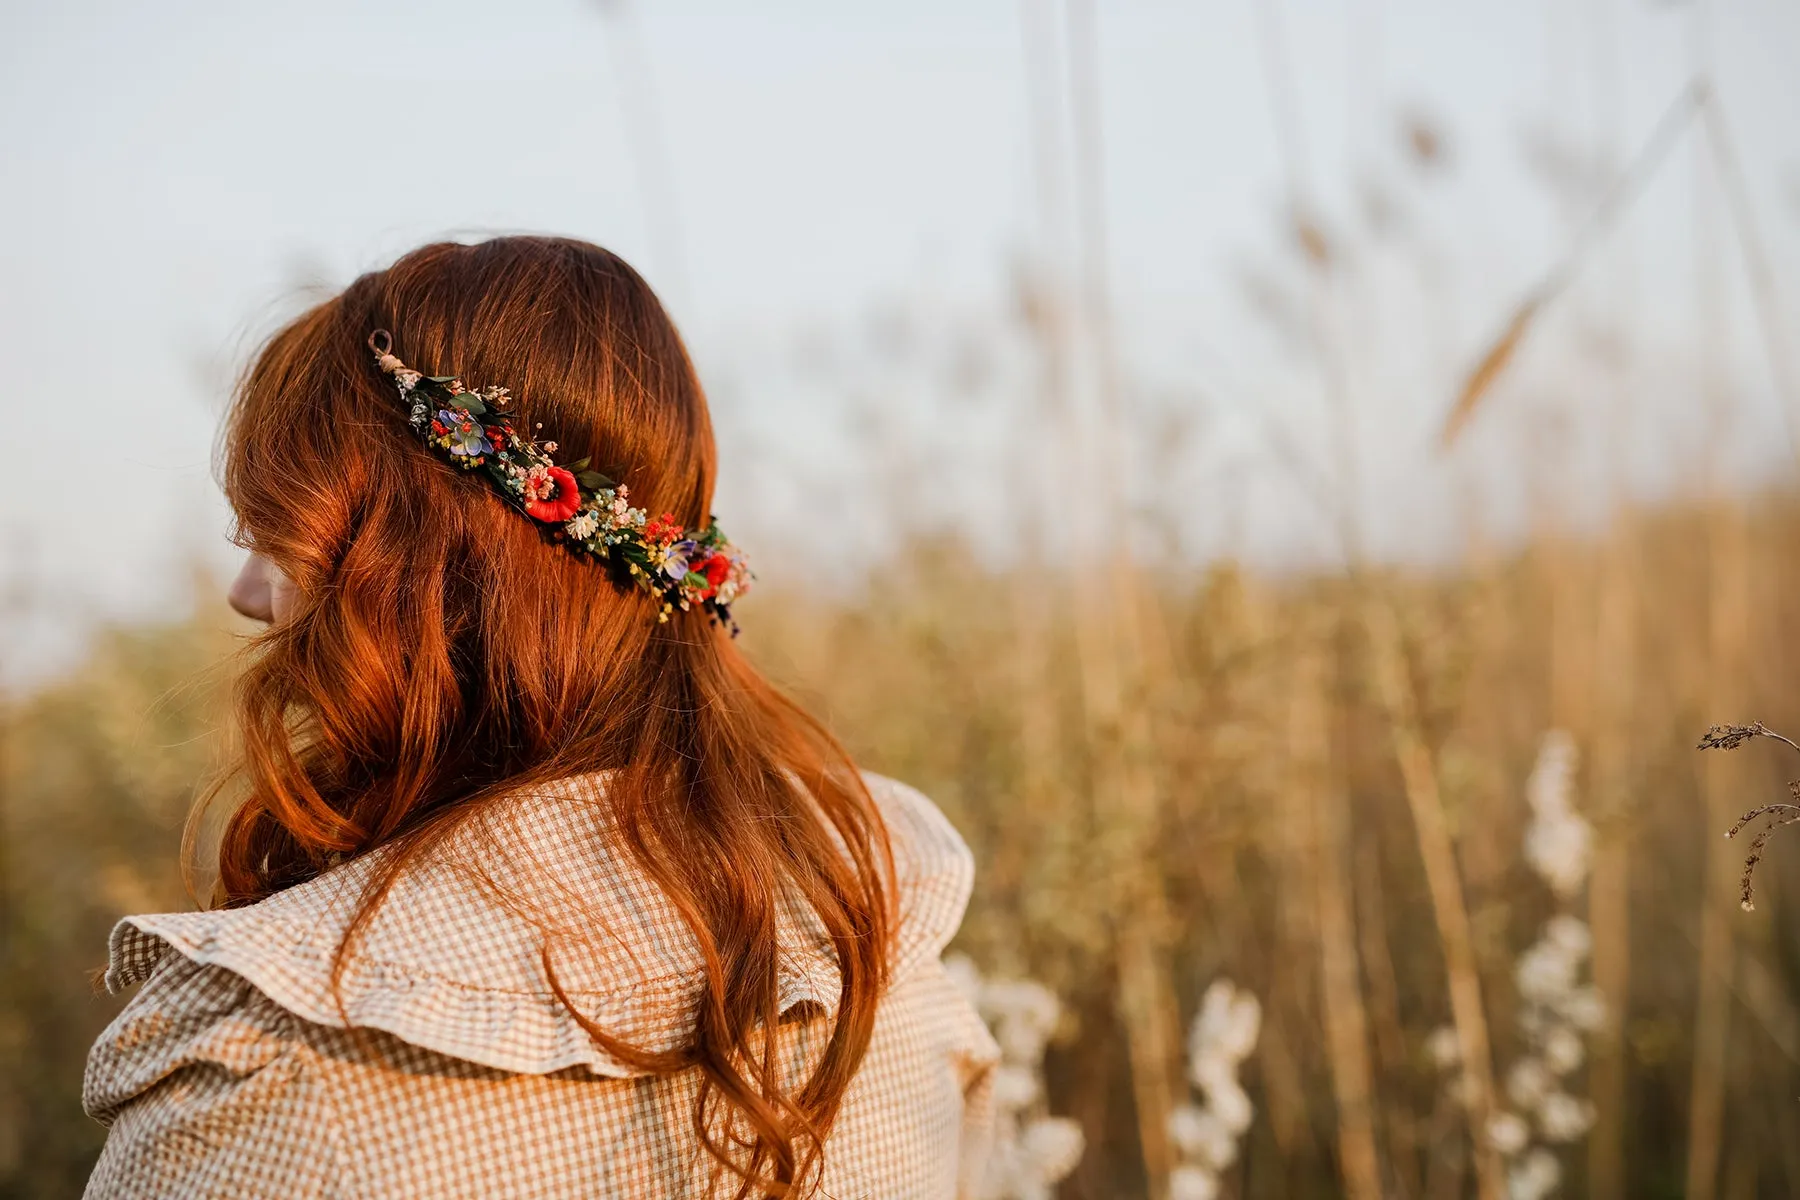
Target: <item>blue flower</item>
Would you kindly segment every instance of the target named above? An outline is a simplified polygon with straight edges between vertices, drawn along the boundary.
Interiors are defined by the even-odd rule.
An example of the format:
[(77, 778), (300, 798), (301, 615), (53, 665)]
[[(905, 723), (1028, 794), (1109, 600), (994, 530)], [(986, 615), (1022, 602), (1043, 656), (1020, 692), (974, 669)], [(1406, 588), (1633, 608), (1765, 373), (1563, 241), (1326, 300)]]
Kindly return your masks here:
[(661, 565), (664, 573), (671, 579), (678, 580), (685, 578), (689, 571), (691, 558), (700, 549), (693, 540), (682, 540), (671, 545), (664, 551)]
[(493, 447), (485, 436), (486, 430), (465, 412), (445, 409), (439, 409), (438, 421), (446, 430), (450, 454), (457, 456), (472, 457), (493, 453)]

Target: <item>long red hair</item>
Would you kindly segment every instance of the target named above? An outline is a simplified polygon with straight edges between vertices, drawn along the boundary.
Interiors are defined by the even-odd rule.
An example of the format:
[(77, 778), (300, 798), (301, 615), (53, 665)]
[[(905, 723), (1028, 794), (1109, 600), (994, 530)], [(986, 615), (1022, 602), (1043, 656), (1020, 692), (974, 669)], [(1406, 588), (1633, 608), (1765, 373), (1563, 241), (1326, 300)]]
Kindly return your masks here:
[[(607, 802), (626, 847), (675, 904), (701, 947), (706, 972), (692, 1045), (674, 1055), (638, 1057), (648, 1070), (704, 1072), (695, 1126), (710, 1150), (743, 1178), (743, 1192), (787, 1193), (814, 1176), (834, 1116), (868, 1044), (892, 942), (891, 854), (881, 821), (851, 761), (821, 726), (757, 674), (727, 634), (696, 609), (659, 625), (654, 600), (550, 542), (480, 482), (431, 456), (408, 430), (406, 411), (364, 344), (373, 328), (392, 330), (395, 353), (419, 369), (512, 388), (516, 422), (630, 484), (633, 502), (694, 527), (709, 516), (716, 456), (707, 404), (681, 339), (645, 281), (619, 258), (596, 246), (565, 239), (508, 236), (474, 245), (431, 244), (358, 281), (274, 334), (241, 382), (223, 433), (222, 474), (242, 540), (289, 575), (298, 596), (289, 615), (258, 638), (236, 705), (244, 799), (227, 819), (219, 852), (218, 903), (245, 905), (379, 847), (390, 847), (385, 882), (449, 828), (511, 791), (563, 777), (608, 771)], [(799, 1086), (784, 1086), (771, 1062), (778, 1021), (777, 910), (783, 886), (796, 888), (830, 932), (843, 984), (824, 1057)]]

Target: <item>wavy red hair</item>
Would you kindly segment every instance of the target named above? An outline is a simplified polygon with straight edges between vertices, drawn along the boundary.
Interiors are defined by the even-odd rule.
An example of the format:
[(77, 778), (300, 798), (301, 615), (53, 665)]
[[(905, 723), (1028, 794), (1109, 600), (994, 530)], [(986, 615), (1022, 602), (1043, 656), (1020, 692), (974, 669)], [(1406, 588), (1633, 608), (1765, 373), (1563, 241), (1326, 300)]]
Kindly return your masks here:
[[(700, 943), (706, 969), (693, 1043), (675, 1055), (646, 1055), (589, 1029), (607, 1048), (659, 1073), (696, 1068), (705, 1074), (695, 1126), (710, 1150), (743, 1178), (742, 1193), (788, 1194), (815, 1177), (823, 1142), (869, 1040), (892, 941), (891, 854), (880, 819), (852, 762), (820, 725), (758, 675), (725, 632), (695, 610), (658, 625), (654, 600), (553, 544), (481, 483), (431, 456), (408, 430), (404, 408), (364, 345), (371, 329), (391, 329), (397, 355), (418, 368), (512, 388), (518, 422), (630, 483), (633, 502), (696, 527), (709, 515), (716, 457), (706, 400), (679, 336), (645, 281), (611, 252), (573, 240), (508, 236), (474, 245), (430, 244), (359, 280), (274, 334), (241, 382), (223, 433), (221, 477), (239, 522), (239, 538), (288, 574), (298, 593), (291, 614), (258, 638), (237, 698), (244, 799), (226, 821), (219, 853), (218, 903), (245, 905), (379, 847), (391, 847), (381, 886), (364, 899), (364, 920), (397, 873), (452, 827), (511, 791), (560, 778), (607, 770), (607, 802), (628, 850), (668, 894)], [(771, 1063), (778, 1013), (776, 915), (781, 886), (796, 887), (830, 934), (842, 972), (842, 990), (824, 1057), (800, 1086), (784, 1087)]]

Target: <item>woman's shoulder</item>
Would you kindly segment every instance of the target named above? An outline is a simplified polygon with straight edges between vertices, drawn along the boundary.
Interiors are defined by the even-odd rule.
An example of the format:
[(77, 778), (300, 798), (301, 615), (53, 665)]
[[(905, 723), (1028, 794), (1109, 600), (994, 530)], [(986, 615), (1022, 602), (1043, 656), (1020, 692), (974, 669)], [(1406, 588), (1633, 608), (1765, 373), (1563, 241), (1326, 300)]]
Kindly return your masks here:
[[(375, 1029), (427, 1050), (509, 1073), (545, 1074), (579, 1066), (602, 1076), (633, 1077), (642, 1071), (599, 1048), (585, 1030), (596, 1024), (640, 1049), (673, 1050), (685, 1042), (703, 975), (702, 954), (674, 905), (613, 838), (599, 782), (574, 780), (511, 800), (397, 878), (360, 927), (354, 921), (380, 863), (364, 858), (241, 908), (128, 916), (112, 932), (105, 983), (110, 992), (146, 985), (94, 1051), (99, 1062), (111, 1051), (138, 1058), (144, 1028), (179, 1027), (199, 1038), (207, 1027), (228, 1027), (253, 1005), (262, 1052), (272, 1050), (278, 1015), (326, 1028)], [(960, 925), (973, 881), (969, 848), (934, 804), (918, 791), (893, 779), (867, 773), (866, 782), (893, 844), (900, 912), (892, 977), (899, 979), (942, 952)], [(783, 1009), (806, 1001), (834, 1011), (839, 983), (831, 949), (802, 911), (783, 915)]]
[(165, 1198), (226, 1195), (254, 1200), (323, 1200), (343, 1168), (334, 1104), (319, 1083), (317, 1062), (289, 1016), (232, 973), (177, 957), (162, 961), (91, 1052), (83, 1083), (83, 1107), (110, 1130), (86, 1189), (87, 1197)]
[(940, 955), (959, 929), (971, 894), (974, 876), (973, 856), (963, 838), (935, 804), (916, 788), (887, 777), (866, 771), (862, 774), (887, 828), (894, 851), (900, 909), (894, 976), (900, 979), (921, 962)]
[(138, 991), (99, 1037), (89, 1057), (83, 1083), (83, 1108), (96, 1119), (107, 1125), (127, 1102), (160, 1082), (198, 1064), (208, 1064), (231, 1076), (246, 1077), (269, 1066), (290, 1051), (292, 1016), (268, 1000), (239, 975), (176, 955), (157, 960)]
[[(682, 1033), (669, 1018), (696, 995), (702, 969), (699, 952), (673, 905), (616, 844), (596, 783), (571, 780), (508, 798), (387, 880), (378, 854), (359, 858), (253, 904), (237, 908), (127, 916), (113, 930), (104, 985), (114, 993), (150, 979), (172, 958), (234, 974), (281, 1010), (315, 1027), (374, 1030), (451, 1058), (511, 1073), (546, 1074), (577, 1066), (608, 1076), (634, 1076), (638, 1070), (595, 1045), (582, 1020), (597, 1022), (634, 1046), (654, 1051), (676, 1048)], [(179, 1006), (189, 997), (164, 989), (159, 1003)], [(372, 888), (383, 889), (363, 913)]]

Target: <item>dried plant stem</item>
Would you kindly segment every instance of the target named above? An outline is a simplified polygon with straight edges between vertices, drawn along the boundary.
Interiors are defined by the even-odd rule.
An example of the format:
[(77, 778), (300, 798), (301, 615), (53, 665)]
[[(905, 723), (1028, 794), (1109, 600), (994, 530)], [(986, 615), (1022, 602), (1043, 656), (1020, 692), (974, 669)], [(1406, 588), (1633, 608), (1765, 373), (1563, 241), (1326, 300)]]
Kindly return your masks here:
[(1311, 859), (1318, 926), (1321, 1004), (1326, 1027), (1328, 1059), (1337, 1114), (1337, 1154), (1348, 1200), (1381, 1200), (1380, 1169), (1374, 1133), (1372, 1079), (1368, 1048), (1368, 1025), (1361, 987), (1353, 900), (1346, 871), (1348, 803), (1332, 765), (1326, 684), (1319, 656), (1310, 654), (1297, 668), (1290, 708), (1291, 737), (1300, 792), (1309, 797), (1314, 850)]
[(1438, 785), (1437, 772), (1419, 722), (1417, 703), (1402, 654), (1397, 617), (1388, 601), (1365, 582), (1361, 605), (1375, 694), (1384, 711), (1411, 813), (1445, 960), (1453, 1018), (1466, 1079), (1468, 1126), (1480, 1200), (1502, 1200), (1507, 1191), (1503, 1164), (1485, 1134), (1495, 1101), (1490, 1042), (1472, 936), (1451, 834)]
[(1770, 823), (1756, 835), (1752, 842), (1744, 863), (1740, 884), (1740, 906), (1746, 911), (1754, 910), (1753, 874), (1767, 843), (1777, 828), (1800, 821), (1800, 807), (1788, 804), (1770, 804), (1745, 814), (1726, 834), (1727, 839), (1734, 838), (1750, 822), (1764, 816), (1772, 817)]
[(1150, 768), (1151, 748), (1147, 695), (1151, 684), (1145, 647), (1150, 635), (1145, 624), (1156, 616), (1130, 562), (1120, 555), (1102, 571), (1088, 553), (1078, 552), (1073, 561), (1094, 564), (1091, 569), (1076, 571), (1072, 582), (1076, 605), (1075, 626), (1081, 697), (1091, 774), (1089, 825), (1095, 839), (1096, 879), (1105, 881), (1107, 913), (1116, 926), (1119, 1013), (1125, 1029), (1140, 1143), (1152, 1200), (1162, 1200), (1175, 1159), (1167, 1135), (1167, 1118), (1175, 1103), (1180, 1057), (1179, 1013), (1167, 967), (1171, 922), (1162, 877), (1145, 865), (1155, 861), (1154, 846), (1160, 827), (1160, 796)]
[[(1695, 176), (1695, 236), (1698, 382), (1712, 436), (1706, 452), (1708, 499), (1716, 510), (1707, 524), (1707, 698), (1710, 712), (1741, 712), (1748, 623), (1748, 533), (1742, 508), (1724, 499), (1724, 431), (1730, 424), (1732, 402), (1727, 382), (1726, 300), (1718, 243), (1717, 198), (1701, 165)], [(1732, 1009), (1730, 989), (1735, 957), (1733, 918), (1725, 888), (1734, 866), (1726, 846), (1714, 840), (1706, 859), (1698, 913), (1700, 941), (1690, 1090), (1685, 1194), (1688, 1200), (1713, 1200), (1723, 1144), (1725, 1087)], [(1728, 822), (1737, 772), (1723, 755), (1709, 758), (1700, 783), (1709, 829)], [(1696, 5), (1692, 14), (1691, 39), (1697, 72), (1709, 72), (1713, 58), (1710, 6)]]
[(1753, 722), (1745, 725), (1716, 725), (1708, 729), (1698, 745), (1697, 749), (1712, 749), (1731, 750), (1756, 737), (1766, 737), (1778, 740), (1800, 752), (1800, 744), (1758, 722)]
[[(1264, 1095), (1265, 1125), (1283, 1157), (1312, 1151), (1315, 1084), (1301, 1069), (1300, 1056), (1308, 1058), (1320, 1043), (1314, 1005), (1317, 989), (1308, 966), (1318, 960), (1318, 932), (1310, 892), (1304, 887), (1283, 887), (1273, 892), (1274, 922), (1269, 949), (1276, 963), (1294, 964), (1293, 969), (1269, 973), (1261, 1036), (1256, 1041), (1256, 1061)], [(1312, 795), (1300, 791), (1300, 778), (1290, 770), (1298, 758), (1283, 755), (1280, 779), (1268, 808), (1273, 871), (1283, 880), (1303, 880), (1312, 870)], [(1220, 919), (1229, 919), (1240, 930), (1246, 929), (1248, 915), (1230, 912), (1220, 905)], [(1283, 670), (1279, 686), (1283, 708), (1293, 677)], [(1270, 636), (1266, 627), (1253, 635), (1257, 640)]]
[[(1357, 927), (1377, 1057), (1376, 1081), (1405, 1079), (1411, 1067), (1400, 1008), (1400, 988), (1388, 939), (1379, 841), (1366, 835), (1355, 848), (1354, 867)], [(1378, 1108), (1385, 1113), (1385, 1142), (1388, 1168), (1400, 1185), (1402, 1196), (1420, 1196), (1423, 1188), (1416, 1157), (1417, 1132), (1399, 1104), (1381, 1108), (1379, 1082), (1377, 1086)]]
[(1707, 102), (1711, 89), (1698, 79), (1683, 89), (1665, 112), (1638, 155), (1616, 179), (1558, 261), (1516, 307), (1507, 322), (1467, 377), (1440, 431), (1440, 447), (1448, 449), (1471, 420), (1483, 398), (1502, 373), (1543, 308), (1563, 292), (1574, 279), (1583, 260), (1652, 177), (1680, 133)]
[(1601, 558), (1595, 630), (1594, 676), (1598, 716), (1591, 757), (1594, 809), (1599, 830), (1589, 886), (1589, 922), (1594, 936), (1593, 979), (1609, 1007), (1609, 1020), (1592, 1034), (1589, 1084), (1596, 1118), (1588, 1146), (1588, 1193), (1598, 1200), (1622, 1200), (1626, 1193), (1627, 1063), (1624, 1033), (1629, 1006), (1632, 945), (1630, 890), (1632, 839), (1631, 736), (1636, 723), (1634, 666), (1638, 620), (1632, 512), (1614, 467), (1615, 519), (1619, 534)]
[(1770, 827), (1762, 832), (1753, 843), (1753, 849), (1760, 848), (1775, 827), (1800, 820), (1800, 806), (1784, 803), (1773, 803), (1751, 810), (1739, 817), (1725, 834), (1727, 839), (1735, 838), (1747, 826), (1754, 821), (1765, 816), (1776, 816)]
[[(1258, 1044), (1257, 1055), (1268, 1098), (1269, 1127), (1277, 1148), (1284, 1157), (1303, 1147), (1311, 1148), (1311, 1130), (1307, 1123), (1307, 1092), (1301, 1062), (1286, 1030), (1290, 1028), (1304, 1029), (1309, 1036), (1311, 1028), (1293, 1019), (1266, 1025)], [(1302, 1049), (1311, 1044), (1310, 1036), (1294, 1039)]]
[(1134, 1100), (1138, 1109), (1139, 1140), (1148, 1179), (1148, 1194), (1155, 1199), (1165, 1196), (1175, 1157), (1167, 1135), (1168, 1112), (1172, 1111), (1177, 1095), (1170, 1066), (1180, 1058), (1179, 1022), (1166, 966), (1166, 922), (1153, 920), (1141, 907), (1119, 930), (1120, 1011), (1125, 1024)]
[(678, 302), (690, 298), (683, 231), (668, 142), (661, 117), (648, 56), (634, 5), (624, 0), (603, 0), (600, 6), (611, 27), (607, 41), (619, 90), (619, 99), (642, 202), (642, 218), (653, 262), (659, 274), (658, 289)]
[(1141, 1150), (1152, 1200), (1162, 1200), (1175, 1162), (1166, 1127), (1177, 1097), (1176, 1077), (1181, 1059), (1179, 1011), (1167, 965), (1173, 925), (1161, 874), (1145, 865), (1155, 861), (1155, 843), (1160, 827), (1160, 797), (1149, 767), (1150, 741), (1144, 593), (1131, 569), (1115, 564), (1117, 587), (1087, 600), (1088, 624), (1110, 636), (1093, 638), (1083, 661), (1083, 688), (1093, 755), (1093, 795), (1105, 798), (1104, 812), (1096, 811), (1098, 842), (1107, 866), (1104, 876), (1118, 892), (1109, 905), (1117, 927), (1119, 1010), (1125, 1029)]
[[(1693, 1071), (1690, 1098), (1686, 1197), (1708, 1200), (1713, 1196), (1722, 1144), (1725, 1072), (1731, 1011), (1729, 981), (1734, 947), (1729, 908), (1718, 901), (1727, 870), (1720, 870), (1718, 850), (1709, 853), (1706, 891), (1702, 902), (1698, 998), (1695, 1014)], [(1717, 763), (1706, 772), (1709, 782), (1720, 773)]]
[[(1589, 889), (1589, 921), (1594, 934), (1593, 979), (1609, 1006), (1607, 1023), (1592, 1035), (1589, 1085), (1596, 1116), (1588, 1147), (1589, 1193), (1598, 1200), (1621, 1200), (1626, 1194), (1625, 1150), (1628, 1065), (1624, 1036), (1630, 989), (1631, 947), (1630, 883), (1632, 844), (1623, 820), (1605, 820), (1600, 826)], [(1595, 754), (1595, 782), (1602, 795), (1620, 795), (1613, 787), (1619, 777), (1602, 750)]]
[(1589, 1140), (1589, 1194), (1599, 1200), (1618, 1200), (1625, 1196), (1625, 1156), (1627, 1063), (1623, 1031), (1630, 988), (1630, 892), (1631, 842), (1619, 825), (1608, 824), (1609, 834), (1598, 838), (1589, 893), (1589, 919), (1595, 935), (1594, 981), (1609, 1005), (1609, 1021), (1592, 1035), (1589, 1091), (1595, 1106), (1595, 1124)]
[(1175, 1162), (1167, 1131), (1168, 1116), (1176, 1101), (1175, 1077), (1181, 1057), (1178, 1008), (1168, 970), (1171, 922), (1161, 875), (1151, 867), (1158, 812), (1156, 791), (1143, 762), (1144, 731), (1140, 705), (1123, 714), (1114, 709), (1113, 718), (1099, 717), (1093, 781), (1095, 796), (1107, 798), (1103, 817), (1112, 836), (1099, 839), (1107, 868), (1103, 877), (1119, 890), (1110, 907), (1116, 924), (1119, 1010), (1125, 1029), (1140, 1144), (1152, 1200), (1161, 1200)]
[[(1099, 38), (1095, 0), (1064, 0), (1072, 144), (1072, 196), (1080, 264), (1081, 326), (1089, 367), (1086, 443), (1077, 448), (1093, 468), (1101, 541), (1084, 547), (1084, 556), (1110, 551), (1109, 586), (1089, 590), (1076, 625), (1093, 632), (1082, 637), (1082, 684), (1091, 740), (1094, 797), (1105, 797), (1106, 821), (1095, 829), (1106, 847), (1107, 879), (1117, 881), (1111, 912), (1117, 924), (1120, 1015), (1125, 1025), (1140, 1144), (1151, 1200), (1163, 1200), (1175, 1161), (1167, 1130), (1180, 1060), (1179, 1015), (1167, 964), (1172, 924), (1161, 874), (1149, 869), (1161, 825), (1161, 797), (1151, 769), (1152, 753), (1147, 700), (1150, 689), (1149, 624), (1157, 616), (1130, 560), (1129, 511), (1124, 492), (1124, 432), (1127, 421), (1110, 297)], [(1082, 578), (1101, 575), (1090, 558)]]
[[(1020, 800), (1023, 811), (1048, 812), (1059, 809), (1056, 783), (1060, 758), (1055, 686), (1049, 669), (1054, 660), (1050, 632), (1056, 616), (1051, 589), (1017, 585), (1011, 589), (1012, 629), (1015, 650), (1012, 662)], [(998, 891), (1015, 894), (1023, 885), (1023, 843), (1003, 839), (986, 867)]]
[[(1273, 954), (1278, 962), (1296, 964), (1295, 968), (1271, 972), (1265, 1003), (1266, 1018), (1256, 1051), (1266, 1100), (1267, 1125), (1283, 1157), (1313, 1145), (1313, 1087), (1296, 1060), (1297, 1050), (1286, 1030), (1300, 1031), (1299, 1047), (1309, 1052), (1319, 1045), (1314, 1009), (1317, 987), (1311, 971), (1299, 967), (1316, 961), (1318, 936), (1314, 900), (1306, 888), (1296, 886), (1277, 889), (1272, 898), (1276, 906)], [(1274, 869), (1283, 880), (1302, 880), (1310, 874), (1313, 841), (1310, 812), (1315, 797), (1302, 791), (1296, 774), (1284, 770), (1270, 808)], [(1290, 674), (1280, 676), (1284, 697), (1293, 684)], [(1283, 757), (1283, 766), (1290, 768), (1300, 759)]]
[[(1713, 840), (1706, 860), (1705, 885), (1700, 898), (1700, 950), (1689, 1117), (1686, 1195), (1692, 1200), (1709, 1200), (1714, 1195), (1722, 1147), (1726, 1074), (1732, 1012), (1730, 989), (1736, 951), (1727, 880), (1738, 867), (1723, 841)], [(1741, 702), (1741, 678), (1747, 650), (1748, 623), (1747, 536), (1744, 516), (1735, 504), (1721, 504), (1719, 514), (1710, 524), (1709, 702), (1714, 711), (1733, 711)], [(1714, 830), (1730, 820), (1738, 775), (1732, 760), (1718, 755), (1708, 759), (1701, 784), (1708, 823)]]
[(1789, 353), (1771, 258), (1759, 231), (1743, 169), (1716, 93), (1708, 93), (1704, 125), (1731, 221), (1743, 258), (1766, 355), (1782, 402), (1792, 452), (1800, 459), (1800, 434), (1795, 427), (1800, 414), (1800, 384), (1796, 383), (1792, 357)]

